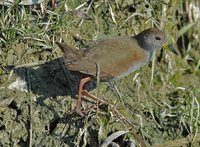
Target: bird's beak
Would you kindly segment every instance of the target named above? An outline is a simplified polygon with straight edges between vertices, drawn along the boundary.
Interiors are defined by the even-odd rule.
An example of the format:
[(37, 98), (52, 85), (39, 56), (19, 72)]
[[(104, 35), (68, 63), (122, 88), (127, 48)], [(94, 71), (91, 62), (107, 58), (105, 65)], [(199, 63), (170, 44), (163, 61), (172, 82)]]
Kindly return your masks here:
[(168, 50), (172, 52), (177, 55), (178, 55), (177, 51), (176, 50), (172, 45), (172, 44), (165, 43), (162, 45), (163, 49), (164, 49)]

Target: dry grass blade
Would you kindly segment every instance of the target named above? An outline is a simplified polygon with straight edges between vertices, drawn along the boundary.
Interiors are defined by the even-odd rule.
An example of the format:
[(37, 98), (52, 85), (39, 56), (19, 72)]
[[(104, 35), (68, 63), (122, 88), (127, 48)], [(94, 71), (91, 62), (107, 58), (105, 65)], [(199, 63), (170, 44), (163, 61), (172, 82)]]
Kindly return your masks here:
[[(93, 0), (47, 0), (0, 0), (5, 5), (0, 5), (0, 101), (1, 107), (0, 112), (0, 146), (25, 146), (29, 145), (40, 146), (98, 146), (111, 134), (120, 130), (128, 130), (113, 136), (111, 140), (119, 136), (124, 133), (125, 135), (120, 145), (125, 144), (127, 138), (131, 137), (137, 146), (199, 146), (200, 120), (200, 49), (200, 24), (200, 0), (160, 1), (138, 0), (134, 1), (128, 0), (116, 0), (112, 1), (104, 0), (97, 1)], [(99, 83), (102, 67), (97, 67), (97, 84), (92, 83), (84, 85), (87, 90), (102, 98), (105, 105), (96, 106), (85, 118), (81, 118), (75, 113), (77, 89), (80, 77), (67, 70), (63, 63), (62, 51), (58, 50), (55, 44), (60, 38), (72, 47), (83, 49), (89, 47), (90, 42), (97, 39), (128, 35), (132, 36), (149, 27), (157, 27), (161, 29), (177, 49), (181, 56), (175, 56), (162, 51), (158, 51), (154, 60), (140, 70), (120, 80), (114, 81), (117, 86), (116, 90), (105, 83)], [(86, 107), (92, 103), (84, 99), (82, 104)], [(93, 21), (86, 21), (92, 17)], [(29, 87), (27, 91), (26, 83)]]
[(128, 133), (130, 131), (118, 131), (114, 133), (107, 137), (107, 138), (100, 146), (100, 147), (104, 147), (108, 146), (111, 142), (120, 136)]

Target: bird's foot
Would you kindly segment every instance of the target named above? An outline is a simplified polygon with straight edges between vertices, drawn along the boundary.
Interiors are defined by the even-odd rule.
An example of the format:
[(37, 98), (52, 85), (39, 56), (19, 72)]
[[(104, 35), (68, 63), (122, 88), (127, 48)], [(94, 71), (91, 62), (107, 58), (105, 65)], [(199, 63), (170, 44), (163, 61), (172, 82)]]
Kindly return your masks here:
[[(92, 105), (94, 106), (91, 106), (88, 108), (84, 110), (82, 110), (79, 108), (76, 109), (76, 112), (82, 117), (84, 117), (92, 111), (96, 106), (97, 105)], [(103, 102), (98, 102), (97, 107), (98, 107), (104, 104)]]
[(76, 111), (81, 117), (84, 117), (88, 114), (86, 113), (80, 109), (77, 108)]
[(94, 106), (91, 106), (91, 107), (84, 110), (78, 109), (77, 107), (76, 112), (82, 117), (84, 117), (93, 110)]

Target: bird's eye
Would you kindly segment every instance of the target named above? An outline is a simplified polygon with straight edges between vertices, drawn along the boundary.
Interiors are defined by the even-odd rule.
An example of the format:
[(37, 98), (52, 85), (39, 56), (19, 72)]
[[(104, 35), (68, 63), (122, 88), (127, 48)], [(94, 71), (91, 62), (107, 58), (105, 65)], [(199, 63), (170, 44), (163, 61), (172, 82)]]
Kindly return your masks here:
[(161, 38), (157, 36), (154, 38), (157, 40), (161, 40)]

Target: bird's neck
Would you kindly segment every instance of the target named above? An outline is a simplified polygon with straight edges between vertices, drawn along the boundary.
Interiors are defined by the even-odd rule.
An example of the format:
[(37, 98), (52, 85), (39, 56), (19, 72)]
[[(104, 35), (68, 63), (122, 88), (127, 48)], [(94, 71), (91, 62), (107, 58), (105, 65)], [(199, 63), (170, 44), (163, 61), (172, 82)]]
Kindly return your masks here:
[(144, 49), (149, 56), (149, 58), (148, 62), (151, 61), (155, 51), (154, 47), (153, 49), (152, 47), (148, 42), (148, 40), (147, 42), (148, 37), (142, 34), (137, 34), (139, 35), (133, 36), (134, 40), (135, 38), (140, 47)]

